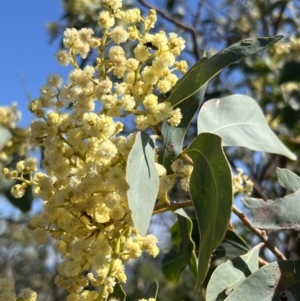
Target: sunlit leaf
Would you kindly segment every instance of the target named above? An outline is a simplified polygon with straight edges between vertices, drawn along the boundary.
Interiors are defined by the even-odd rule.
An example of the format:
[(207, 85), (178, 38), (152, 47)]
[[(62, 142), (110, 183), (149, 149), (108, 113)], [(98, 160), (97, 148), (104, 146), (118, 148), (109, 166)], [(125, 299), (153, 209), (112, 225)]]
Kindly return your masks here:
[(142, 132), (137, 132), (134, 145), (129, 155), (126, 168), (126, 179), (129, 186), (130, 187), (127, 193), (129, 207), (132, 213), (132, 217), (134, 225), (139, 231), (141, 235), (146, 235), (149, 225), (157, 195), (159, 183), (158, 175), (154, 164), (155, 146), (154, 142), (148, 134)]
[(248, 197), (242, 201), (244, 204), (251, 212), (253, 216), (252, 226), (262, 229), (283, 229), (300, 228), (300, 190), (295, 191), (297, 192), (288, 195), (282, 198), (275, 200), (269, 200), (265, 201), (262, 199), (252, 198)]
[(300, 177), (291, 171), (287, 169), (283, 169), (277, 168), (276, 171), (278, 179), (279, 184), (286, 189), (292, 192), (294, 192), (300, 188)]
[[(241, 301), (239, 300), (248, 301), (284, 301), (282, 300), (291, 301), (295, 301), (300, 294), (300, 261), (290, 261), (275, 262), (264, 266), (251, 275), (240, 284), (224, 301)], [(287, 296), (291, 296), (288, 300)]]
[(221, 145), (221, 137), (208, 133), (204, 133), (197, 136), (190, 146), (185, 152), (193, 160), (194, 166), (190, 181), (190, 190), (200, 231), (200, 243), (198, 261), (198, 272), (197, 287), (199, 287), (205, 278), (210, 263), (211, 255), (214, 250), (221, 242), (226, 232), (230, 216), (232, 204), (232, 184), (231, 171)]
[(209, 132), (219, 135), (222, 139), (222, 146), (239, 146), (248, 148), (253, 150), (279, 154), (287, 157), (295, 161), (297, 157), (282, 143), (269, 127), (261, 110), (257, 103), (250, 97), (243, 95), (233, 95), (219, 99), (213, 99), (206, 102), (202, 107), (198, 116), (198, 133)]
[(259, 251), (263, 244), (263, 242), (252, 249), (246, 254), (236, 258), (231, 261), (228, 261), (218, 266), (213, 273), (208, 284), (206, 294), (206, 301), (212, 301), (216, 300), (218, 296), (221, 292), (226, 291), (227, 296), (244, 280), (258, 269), (258, 259)]

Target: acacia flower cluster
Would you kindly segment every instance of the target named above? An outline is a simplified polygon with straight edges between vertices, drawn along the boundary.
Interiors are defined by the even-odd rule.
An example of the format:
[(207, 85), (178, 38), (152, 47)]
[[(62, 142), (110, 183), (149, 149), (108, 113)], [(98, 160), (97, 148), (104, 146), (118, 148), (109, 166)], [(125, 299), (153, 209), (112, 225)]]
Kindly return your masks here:
[(250, 195), (253, 189), (253, 182), (249, 179), (247, 175), (246, 176), (241, 168), (237, 168), (237, 172), (236, 175), (233, 175), (233, 180), (232, 178), (233, 186), (233, 194), (244, 193), (242, 194)]
[(31, 301), (36, 301), (37, 299), (37, 295), (35, 292), (28, 288), (22, 289), (18, 295), (17, 294), (17, 298), (14, 293), (14, 284), (12, 280), (8, 278), (0, 278), (0, 292), (1, 300), (14, 301), (24, 301), (22, 300)]
[[(103, 0), (103, 6), (107, 9), (99, 14), (98, 23), (103, 32), (103, 37), (96, 37), (91, 29), (66, 29), (63, 40), (66, 50), (57, 52), (57, 60), (64, 65), (71, 64), (74, 68), (70, 73), (66, 85), (58, 74), (49, 76), (45, 85), (40, 90), (40, 96), (29, 104), (29, 110), (39, 118), (30, 125), (30, 141), (33, 145), (44, 149), (43, 172), (39, 172), (36, 160), (31, 158), (19, 162), (15, 171), (4, 170), (7, 179), (18, 179), (23, 183), (14, 186), (11, 193), (16, 197), (22, 197), (28, 185), (32, 185), (36, 196), (44, 200), (44, 212), (33, 217), (28, 228), (33, 230), (36, 241), (40, 244), (44, 244), (49, 233), (56, 241), (55, 246), (62, 256), (63, 260), (59, 267), (59, 274), (56, 278), (56, 283), (66, 288), (69, 292), (68, 301), (83, 300), (107, 300), (117, 283), (125, 283), (124, 263), (130, 259), (139, 257), (144, 250), (154, 257), (158, 255), (157, 238), (153, 235), (141, 236), (133, 226), (127, 200), (126, 163), (135, 138), (134, 132), (126, 137), (121, 135), (124, 125), (120, 120), (129, 115), (134, 115), (137, 130), (144, 130), (149, 127), (154, 128), (165, 119), (173, 126), (179, 125), (182, 116), (179, 109), (175, 109), (166, 101), (160, 102), (157, 95), (167, 93), (178, 79), (175, 70), (185, 74), (187, 67), (186, 61), (175, 61), (184, 48), (184, 40), (173, 33), (167, 35), (163, 30), (155, 34), (150, 33), (156, 22), (156, 13), (151, 9), (147, 17), (142, 17), (139, 9), (121, 10), (122, 1), (118, 0), (111, 1)], [(77, 62), (77, 57), (86, 58), (92, 51), (97, 54), (96, 65), (81, 69)], [(159, 197), (167, 193), (173, 186), (162, 173)], [(133, 52), (130, 57), (121, 45), (129, 41), (133, 47)], [(93, 286), (95, 290), (87, 290), (87, 286)], [(173, 170), (181, 169), (177, 163)], [(192, 171), (185, 170), (188, 175)]]
[[(20, 127), (17, 127), (16, 125), (20, 119), (21, 115), (17, 108), (16, 103), (11, 106), (6, 106), (0, 107), (0, 127), (2, 139), (1, 143), (0, 156), (0, 168), (1, 170), (6, 166), (11, 163), (13, 157), (17, 154), (21, 157), (25, 155), (29, 147), (28, 142), (28, 131)], [(0, 178), (3, 176), (1, 174)]]
[(185, 163), (182, 159), (177, 159), (172, 163), (171, 168), (174, 174), (167, 175), (167, 171), (165, 167), (161, 164), (155, 163), (157, 172), (159, 176), (159, 188), (157, 198), (162, 203), (170, 204), (168, 196), (168, 192), (174, 187), (175, 183), (175, 177), (180, 179), (179, 183), (181, 188), (185, 191), (189, 191), (189, 184), (191, 175), (193, 170), (193, 166)]

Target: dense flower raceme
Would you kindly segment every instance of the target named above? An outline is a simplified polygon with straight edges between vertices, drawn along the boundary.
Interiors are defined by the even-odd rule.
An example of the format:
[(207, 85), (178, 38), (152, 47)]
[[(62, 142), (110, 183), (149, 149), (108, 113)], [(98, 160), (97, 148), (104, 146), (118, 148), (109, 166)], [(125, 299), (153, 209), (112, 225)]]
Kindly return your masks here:
[(0, 107), (0, 128), (3, 139), (7, 138), (7, 142), (2, 140), (2, 144), (4, 142), (0, 150), (0, 166), (1, 170), (11, 161), (11, 157), (13, 157), (16, 153), (20, 156), (24, 156), (28, 148), (28, 131), (22, 128), (15, 126), (20, 119), (21, 115), (17, 108), (16, 104), (14, 104), (10, 107), (6, 106)]
[(250, 195), (252, 192), (254, 183), (248, 178), (248, 176), (244, 174), (242, 169), (241, 168), (237, 168), (236, 173), (233, 177), (232, 184), (233, 182), (233, 194), (235, 195), (239, 193), (245, 194), (246, 195)]
[[(173, 127), (180, 123), (181, 113), (167, 102), (159, 102), (156, 93), (167, 93), (178, 79), (174, 71), (186, 72), (187, 66), (185, 61), (176, 61), (176, 58), (184, 48), (184, 41), (174, 33), (167, 36), (163, 30), (155, 34), (149, 33), (156, 23), (156, 13), (151, 9), (147, 17), (142, 17), (139, 9), (121, 10), (121, 1), (102, 1), (107, 10), (100, 13), (98, 23), (104, 32), (102, 38), (94, 37), (92, 29), (66, 29), (64, 36), (64, 45), (67, 50), (57, 52), (57, 60), (64, 65), (70, 64), (75, 68), (69, 73), (68, 83), (64, 85), (60, 76), (56, 75), (49, 76), (47, 82), (41, 89), (40, 97), (30, 103), (29, 110), (39, 118), (30, 125), (30, 140), (32, 145), (44, 147), (44, 157), (42, 163), (44, 172), (38, 172), (36, 159), (29, 158), (18, 163), (15, 171), (4, 170), (7, 179), (18, 178), (24, 183), (13, 186), (12, 192), (15, 197), (22, 197), (27, 186), (32, 185), (37, 196), (44, 200), (44, 212), (31, 220), (29, 227), (34, 233), (36, 240), (39, 244), (44, 244), (49, 233), (56, 241), (55, 247), (61, 254), (64, 260), (59, 267), (59, 274), (56, 278), (56, 283), (66, 288), (70, 293), (67, 300), (106, 300), (113, 291), (116, 283), (125, 283), (124, 263), (130, 259), (139, 257), (144, 250), (154, 257), (158, 254), (157, 239), (154, 235), (141, 236), (132, 225), (131, 217), (127, 202), (128, 185), (125, 178), (126, 162), (136, 134), (131, 134), (127, 137), (120, 135), (123, 129), (123, 123), (114, 119), (134, 115), (137, 130), (154, 127), (166, 118)], [(158, 199), (165, 199), (166, 193), (174, 186), (174, 179), (169, 179), (164, 168), (157, 163), (157, 169), (161, 180), (159, 190)], [(180, 160), (172, 165), (173, 171), (182, 178), (181, 187), (188, 191), (188, 181), (192, 169)], [(88, 66), (81, 70), (76, 61), (77, 54), (85, 59), (92, 48), (98, 55), (95, 66)], [(121, 45), (126, 42), (131, 42), (134, 47), (132, 57), (128, 57)], [(84, 290), (89, 285), (95, 286), (96, 290)], [(23, 175), (29, 175), (29, 180), (25, 179)]]

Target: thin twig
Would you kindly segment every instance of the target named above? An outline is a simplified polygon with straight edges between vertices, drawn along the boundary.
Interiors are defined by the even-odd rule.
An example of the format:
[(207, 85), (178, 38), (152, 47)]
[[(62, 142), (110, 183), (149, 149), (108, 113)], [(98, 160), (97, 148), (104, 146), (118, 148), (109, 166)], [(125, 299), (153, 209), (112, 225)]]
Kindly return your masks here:
[(263, 266), (269, 264), (269, 262), (264, 259), (260, 257), (258, 257), (258, 261), (261, 266)]
[(143, 0), (138, 0), (141, 4), (149, 8), (149, 9), (153, 9), (165, 19), (172, 23), (173, 23), (189, 32), (192, 36), (194, 52), (198, 61), (200, 58), (200, 53), (197, 44), (197, 32), (195, 28), (184, 23), (179, 20), (174, 18), (161, 9), (150, 4)]
[(261, 239), (262, 242), (264, 242), (266, 247), (280, 260), (286, 260), (286, 257), (282, 254), (280, 250), (269, 242), (268, 237), (266, 231), (262, 230), (260, 230), (257, 228), (253, 227), (251, 222), (244, 213), (240, 210), (234, 205), (233, 207), (233, 211), (239, 218), (248, 229), (254, 234)]
[(154, 208), (153, 215), (162, 213), (168, 211), (176, 211), (176, 210), (181, 208), (192, 207), (193, 205), (192, 201), (190, 200), (188, 201), (180, 202), (174, 203), (176, 202), (169, 204), (159, 204)]
[(276, 21), (274, 21), (273, 26), (274, 24), (274, 29), (272, 30), (274, 30), (273, 34), (276, 35), (278, 31), (280, 24), (282, 20), (283, 14), (287, 5), (287, 2), (284, 2), (283, 0), (282, 4), (279, 14)]
[(260, 175), (258, 175), (257, 180), (259, 182), (263, 182), (261, 181), (265, 178), (267, 170), (271, 167), (274, 163), (277, 157), (277, 155), (273, 154), (271, 154), (269, 159), (268, 161), (262, 169), (260, 173)]
[(203, 4), (205, 0), (199, 0), (197, 7), (197, 13), (196, 11), (195, 17), (193, 23), (193, 27), (196, 28), (197, 28), (199, 22), (201, 17), (201, 13), (203, 5)]

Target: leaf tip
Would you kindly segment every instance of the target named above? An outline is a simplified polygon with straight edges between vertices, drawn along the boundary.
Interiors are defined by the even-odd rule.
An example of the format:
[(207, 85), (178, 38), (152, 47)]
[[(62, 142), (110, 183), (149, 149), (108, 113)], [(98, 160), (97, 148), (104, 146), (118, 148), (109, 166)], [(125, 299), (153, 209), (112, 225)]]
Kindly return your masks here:
[(291, 153), (292, 154), (288, 157), (292, 160), (295, 161), (297, 160), (297, 156), (293, 153)]

